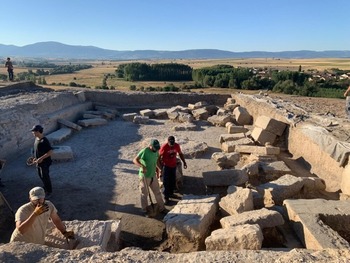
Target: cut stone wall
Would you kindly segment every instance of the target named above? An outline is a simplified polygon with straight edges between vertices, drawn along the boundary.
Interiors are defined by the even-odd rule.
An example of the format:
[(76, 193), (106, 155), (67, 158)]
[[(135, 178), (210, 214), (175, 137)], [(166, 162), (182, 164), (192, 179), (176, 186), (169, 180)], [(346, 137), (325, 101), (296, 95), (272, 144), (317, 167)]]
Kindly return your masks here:
[(232, 96), (236, 101), (236, 103), (246, 108), (255, 121), (259, 116), (264, 115), (282, 122), (289, 124), (285, 132), (287, 141), (287, 145), (288, 151), (292, 154), (294, 159), (300, 159), (306, 162), (310, 167), (310, 172), (325, 180), (326, 184), (326, 191), (337, 191), (341, 188), (342, 174), (344, 169), (338, 161), (331, 157), (329, 153), (326, 152), (323, 146), (313, 141), (311, 137), (302, 132), (303, 123), (293, 119), (294, 115), (284, 108), (272, 103), (270, 103), (268, 99), (249, 95), (239, 94), (233, 94)]

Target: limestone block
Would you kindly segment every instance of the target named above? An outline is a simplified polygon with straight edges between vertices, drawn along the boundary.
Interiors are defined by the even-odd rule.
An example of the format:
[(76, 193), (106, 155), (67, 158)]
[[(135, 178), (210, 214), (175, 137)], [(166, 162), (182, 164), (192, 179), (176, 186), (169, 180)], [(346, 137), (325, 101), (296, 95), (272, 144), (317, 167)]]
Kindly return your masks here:
[(269, 144), (273, 145), (276, 139), (276, 135), (270, 132), (259, 127), (255, 127), (252, 132), (251, 135), (253, 139), (261, 145), (265, 145), (267, 143), (271, 143)]
[(242, 167), (241, 169), (246, 171), (247, 175), (250, 176), (258, 175), (259, 173), (259, 165), (260, 165), (258, 161), (254, 161), (252, 162), (247, 164)]
[(231, 121), (231, 115), (221, 115), (223, 116), (216, 115), (212, 115), (214, 116), (210, 116), (207, 120), (214, 125), (224, 127), (226, 123)]
[(226, 103), (231, 104), (235, 104), (236, 102), (234, 98), (227, 98)]
[(79, 131), (83, 128), (82, 127), (74, 123), (64, 119), (58, 119), (57, 122), (69, 128), (71, 128), (75, 130)]
[(209, 104), (205, 101), (202, 101), (198, 102), (194, 104), (188, 104), (188, 109), (192, 110), (196, 110), (197, 109), (202, 108), (208, 105)]
[(157, 119), (166, 119), (168, 118), (167, 109), (155, 109), (154, 111), (153, 109), (154, 117)]
[(228, 169), (232, 168), (236, 166), (240, 159), (240, 154), (235, 152), (231, 153), (216, 152), (214, 153), (213, 153), (211, 157), (221, 169)]
[(216, 113), (217, 116), (225, 116), (230, 114), (229, 111), (223, 108), (219, 108)]
[(317, 191), (321, 190), (322, 191), (326, 189), (326, 185), (324, 180), (320, 178), (316, 177), (302, 177), (304, 186), (304, 191), (309, 192)]
[(70, 146), (53, 146), (53, 151), (51, 157), (53, 161), (69, 161), (74, 159), (74, 155), (72, 150)]
[[(225, 216), (229, 215), (233, 215), (241, 213), (245, 211), (249, 211), (254, 209), (252, 190), (250, 189), (240, 187), (230, 186), (230, 190), (228, 190), (228, 194), (220, 200), (219, 205), (221, 209), (222, 214)], [(236, 188), (236, 190), (232, 189)]]
[(102, 114), (98, 114), (84, 113), (83, 116), (84, 119), (88, 119), (99, 118), (103, 118), (103, 115)]
[(137, 115), (135, 116), (134, 117), (133, 122), (137, 124), (145, 124), (149, 123), (150, 120), (148, 116), (143, 116)]
[(246, 225), (241, 225), (223, 229), (219, 229), (212, 232), (210, 236), (206, 238), (205, 242), (207, 251), (222, 250), (228, 251), (233, 250), (260, 250), (262, 246), (263, 234), (259, 225), (255, 224), (244, 224)]
[(187, 158), (195, 158), (202, 155), (203, 154), (209, 149), (208, 145), (204, 142), (191, 141), (183, 142), (183, 143), (179, 141), (180, 146), (181, 144), (181, 149), (186, 159)]
[(232, 141), (244, 138), (246, 137), (244, 133), (237, 133), (233, 134), (221, 134), (219, 138), (219, 142), (222, 143), (228, 141)]
[[(65, 221), (63, 222), (68, 230), (73, 230), (77, 239), (68, 241), (77, 245), (75, 249), (80, 249), (94, 246), (98, 246), (102, 251), (106, 251), (108, 242), (113, 237), (115, 247), (119, 247), (121, 225), (119, 220), (97, 221), (99, 220), (81, 221), (76, 220), (72, 221)], [(45, 240), (45, 244), (49, 246), (64, 249), (72, 249), (64, 237), (56, 227), (55, 227), (52, 222), (49, 226)], [(76, 244), (75, 241), (79, 241)]]
[(342, 177), (341, 184), (341, 189), (342, 193), (346, 195), (350, 195), (350, 164), (348, 164), (344, 169), (342, 173), (341, 179)]
[(225, 217), (220, 220), (222, 227), (226, 229), (234, 226), (248, 224), (258, 224), (261, 229), (273, 227), (285, 224), (282, 216), (279, 212), (262, 208), (262, 209), (250, 211), (243, 212), (239, 214)]
[(172, 130), (177, 131), (192, 131), (197, 130), (197, 126), (193, 123), (180, 123), (182, 124), (176, 125), (172, 128)]
[(271, 204), (271, 200), (278, 205), (282, 205), (283, 201), (289, 198), (291, 198), (299, 194), (304, 185), (303, 179), (289, 174), (287, 174), (274, 181), (264, 184), (260, 185), (256, 187), (257, 191), (263, 195), (265, 204)]
[(324, 249), (350, 249), (350, 243), (339, 235), (340, 232), (348, 232), (349, 230), (348, 223), (350, 212), (349, 200), (336, 200), (314, 199), (301, 199), (295, 200), (289, 199), (282, 202), (287, 211), (289, 219), (297, 235), (307, 249), (321, 250)]
[(232, 122), (227, 122), (225, 125), (226, 129), (227, 128), (230, 126), (236, 125)]
[(257, 127), (259, 127), (274, 134), (278, 136), (281, 136), (283, 133), (287, 125), (286, 123), (282, 122), (272, 118), (265, 116), (262, 115), (258, 116), (254, 124)]
[(140, 111), (140, 115), (143, 116), (151, 118), (154, 117), (154, 113), (153, 110), (147, 109), (142, 110)]
[(192, 113), (193, 117), (197, 120), (207, 120), (209, 116), (209, 112), (204, 108), (198, 108), (200, 109), (193, 110)]
[(260, 162), (260, 168), (263, 173), (264, 173), (266, 180), (273, 180), (283, 175), (292, 173), (291, 169), (282, 161), (276, 161), (274, 162)]
[(46, 137), (50, 142), (53, 145), (61, 142), (67, 139), (71, 136), (72, 132), (72, 129), (63, 127), (63, 128), (60, 129), (54, 132), (47, 135), (46, 136)]
[(240, 106), (238, 107), (236, 107), (233, 111), (233, 113), (238, 124), (241, 125), (248, 125), (252, 123), (252, 116), (248, 113), (247, 109)]
[(178, 119), (181, 122), (185, 122), (190, 123), (194, 121), (194, 118), (192, 114), (188, 113), (182, 113), (180, 112)]
[(108, 123), (106, 119), (100, 118), (94, 118), (92, 119), (87, 119), (79, 120), (78, 123), (79, 125), (84, 127), (95, 126), (106, 125)]
[(214, 171), (208, 171), (202, 172), (202, 176), (204, 181), (205, 186), (224, 186), (237, 185), (241, 185), (247, 182), (248, 181), (248, 177), (245, 171), (237, 169), (224, 169), (226, 170)]
[(209, 116), (215, 115), (217, 113), (218, 109), (219, 108), (215, 105), (208, 105), (204, 107), (208, 112), (209, 114)]
[[(194, 250), (198, 250), (204, 243), (205, 238), (209, 235), (209, 229), (211, 225), (215, 220), (216, 213), (218, 209), (218, 195), (206, 196), (184, 195), (182, 200), (178, 202), (176, 206), (165, 216), (163, 220), (169, 240), (174, 243), (180, 242), (187, 242), (192, 244), (191, 247), (194, 246)], [(185, 245), (183, 249), (187, 249)], [(185, 250), (184, 252), (189, 252)]]
[(227, 152), (227, 153), (234, 152), (237, 145), (254, 145), (254, 141), (249, 138), (244, 138), (233, 141), (227, 141), (222, 143), (221, 146), (222, 151)]
[(264, 147), (266, 146), (245, 145), (237, 145), (235, 149), (236, 152), (245, 153), (247, 153), (259, 155), (279, 155), (280, 153), (280, 148), (278, 147), (268, 146)]
[(244, 133), (248, 132), (248, 129), (243, 126), (242, 126), (231, 125), (227, 127), (227, 132), (230, 134), (240, 133)]
[(225, 109), (230, 112), (231, 112), (237, 107), (239, 107), (239, 105), (234, 103), (225, 103), (224, 105), (224, 109)]
[(123, 120), (132, 122), (134, 118), (134, 117), (138, 115), (137, 113), (126, 113), (122, 115)]
[(105, 106), (99, 105), (95, 105), (95, 109), (98, 111), (100, 111), (104, 113), (108, 113), (113, 114), (114, 118), (116, 116), (120, 116), (120, 112), (119, 114), (118, 110)]

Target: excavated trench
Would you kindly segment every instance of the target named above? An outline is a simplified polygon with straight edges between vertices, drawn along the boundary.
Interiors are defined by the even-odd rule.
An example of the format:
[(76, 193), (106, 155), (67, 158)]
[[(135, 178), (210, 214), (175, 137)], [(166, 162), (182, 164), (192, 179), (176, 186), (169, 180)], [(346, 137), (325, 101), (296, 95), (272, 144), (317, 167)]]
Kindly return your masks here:
[[(57, 120), (63, 118), (74, 121), (81, 117), (81, 112), (92, 108), (96, 105), (107, 105), (113, 108), (119, 108), (123, 112), (133, 112), (137, 108), (168, 108), (172, 106), (205, 101), (217, 105), (222, 106), (230, 96), (226, 95), (218, 95), (172, 94), (169, 100), (169, 95), (159, 94), (118, 94), (107, 92), (78, 91), (74, 94), (68, 92), (50, 97), (47, 102), (43, 101), (43, 91), (35, 87), (38, 97), (34, 98), (35, 103), (31, 102), (16, 107), (10, 106), (2, 114), (1, 118), (5, 119), (12, 114), (11, 121), (0, 125), (3, 130), (1, 135), (7, 137), (7, 142), (1, 141), (2, 147), (8, 156), (0, 156), (8, 159), (12, 169), (25, 159), (32, 140), (28, 133), (28, 128), (35, 122), (43, 123), (49, 133), (58, 129)], [(295, 126), (295, 122), (285, 118), (284, 114), (260, 100), (252, 99), (248, 96), (239, 95), (235, 97), (237, 104), (247, 108), (254, 120), (260, 115), (265, 115), (288, 124), (288, 128), (276, 144), (283, 149), (278, 157), (278, 161), (283, 161), (290, 169), (293, 175), (302, 177), (319, 175), (326, 183), (327, 191), (300, 194), (299, 198), (321, 198), (329, 200), (338, 200), (341, 178), (343, 167), (315, 144), (308, 136), (304, 134)], [(121, 243), (119, 249), (127, 247), (139, 247), (144, 250), (155, 250), (176, 253), (181, 252), (186, 244), (173, 244), (167, 238), (161, 214), (156, 219), (143, 218), (138, 213), (138, 208), (125, 206), (111, 209), (99, 219), (121, 219)], [(287, 221), (284, 225), (263, 230), (264, 239), (262, 249), (277, 248), (285, 248), (289, 249), (305, 247), (294, 232), (291, 224)], [(207, 189), (200, 179), (201, 175), (195, 168), (189, 172), (197, 175), (192, 175), (185, 171), (184, 176), (184, 184), (173, 200), (171, 206), (167, 209), (172, 209), (184, 194), (204, 195), (214, 189)], [(1, 243), (7, 242), (14, 226), (13, 221), (13, 216), (2, 203), (1, 230)], [(343, 227), (349, 216), (344, 216), (341, 221), (330, 216), (321, 216), (322, 221), (349, 242), (349, 229)], [(131, 126), (124, 127), (123, 120), (113, 121), (113, 128), (97, 127), (102, 137), (110, 134), (116, 129), (125, 129), (126, 133), (130, 135), (137, 131)], [(18, 207), (26, 198), (26, 191), (20, 192), (16, 197), (9, 188), (1, 191), (8, 196), (13, 207)], [(209, 149), (200, 158), (210, 161), (212, 153), (218, 151), (218, 134), (215, 133), (215, 140), (209, 135), (205, 135), (203, 139), (210, 138)], [(151, 135), (164, 136), (160, 128), (166, 123), (161, 121), (153, 123), (156, 131), (150, 132), (143, 137), (133, 135), (132, 141), (147, 138)], [(219, 210), (215, 219), (210, 227), (209, 232), (219, 229), (222, 215)], [(73, 188), (85, 192), (84, 183), (79, 187), (57, 183), (62, 190), (58, 195), (66, 191), (63, 187)], [(80, 220), (91, 219), (95, 215), (89, 209), (85, 209), (86, 214), (77, 216)], [(267, 181), (253, 179), (245, 187), (253, 188)], [(20, 191), (32, 184), (34, 179), (25, 179), (19, 186)], [(64, 211), (67, 201), (56, 198), (57, 203), (60, 209)], [(63, 217), (72, 220), (76, 218), (73, 213), (63, 213)], [(130, 140), (123, 136), (118, 140), (126, 140), (119, 148), (126, 147)], [(84, 204), (92, 205), (97, 203), (99, 198), (90, 200)], [(243, 157), (236, 168), (242, 167), (247, 163)], [(11, 187), (16, 185), (16, 179), (11, 179), (7, 185)], [(199, 128), (207, 130), (205, 122), (200, 121)], [(9, 140), (10, 132), (5, 132), (16, 129), (12, 136), (16, 140)], [(196, 159), (190, 159), (189, 166), (195, 166)], [(14, 170), (14, 174), (18, 174), (26, 170), (22, 169)], [(81, 135), (74, 134), (72, 145), (79, 140), (74, 138)], [(92, 139), (86, 130), (82, 136)], [(11, 172), (7, 170), (3, 179), (7, 179)], [(77, 205), (68, 203), (69, 209), (74, 209)], [(279, 208), (284, 217), (288, 217), (283, 208)], [(16, 161), (13, 157), (19, 153), (23, 154)], [(135, 149), (131, 154), (126, 154), (129, 159), (136, 153)], [(72, 169), (70, 164), (61, 164), (68, 169)], [(126, 169), (130, 168), (125, 158), (127, 166), (119, 168)], [(206, 250), (202, 245), (199, 250)], [(221, 189), (218, 193), (223, 196)], [(135, 191), (135, 184), (131, 187)], [(17, 123), (21, 123), (22, 128)]]

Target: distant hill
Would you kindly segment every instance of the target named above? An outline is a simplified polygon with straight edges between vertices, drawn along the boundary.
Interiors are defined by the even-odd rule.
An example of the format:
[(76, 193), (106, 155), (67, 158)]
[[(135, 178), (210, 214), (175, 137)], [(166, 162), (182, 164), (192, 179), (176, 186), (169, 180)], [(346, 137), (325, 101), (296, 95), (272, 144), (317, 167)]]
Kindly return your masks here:
[(322, 58), (350, 58), (350, 51), (346, 50), (342, 51), (312, 51), (308, 50), (294, 51), (268, 52), (261, 51), (241, 52), (235, 52), (213, 49), (198, 49), (179, 51), (166, 51), (146, 50), (124, 51), (120, 51), (104, 49), (92, 46), (84, 46), (68, 45), (57, 42), (41, 42), (20, 47), (11, 45), (6, 45), (0, 44), (0, 56), (5, 57), (12, 57), (46, 59), (90, 59), (97, 60), (101, 59), (106, 60), (127, 60), (150, 59), (212, 59), (235, 58)]

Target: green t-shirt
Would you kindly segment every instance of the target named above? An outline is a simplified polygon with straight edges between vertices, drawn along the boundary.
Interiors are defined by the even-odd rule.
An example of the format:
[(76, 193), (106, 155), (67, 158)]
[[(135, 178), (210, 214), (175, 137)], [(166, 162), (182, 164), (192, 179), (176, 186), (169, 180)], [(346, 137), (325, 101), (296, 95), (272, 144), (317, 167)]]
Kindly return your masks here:
[(158, 151), (156, 152), (154, 152), (148, 147), (143, 149), (137, 155), (140, 159), (140, 163), (145, 166), (147, 170), (145, 175), (143, 174), (142, 169), (141, 167), (139, 170), (139, 176), (141, 177), (145, 176), (147, 178), (151, 178), (156, 175), (156, 168), (157, 162), (159, 155)]

